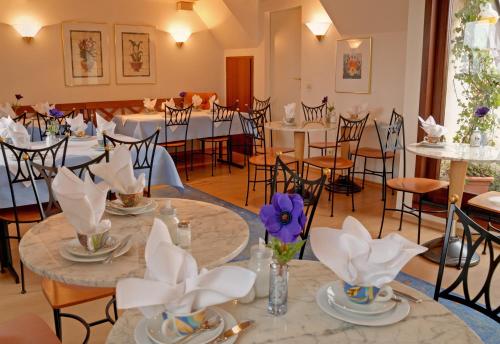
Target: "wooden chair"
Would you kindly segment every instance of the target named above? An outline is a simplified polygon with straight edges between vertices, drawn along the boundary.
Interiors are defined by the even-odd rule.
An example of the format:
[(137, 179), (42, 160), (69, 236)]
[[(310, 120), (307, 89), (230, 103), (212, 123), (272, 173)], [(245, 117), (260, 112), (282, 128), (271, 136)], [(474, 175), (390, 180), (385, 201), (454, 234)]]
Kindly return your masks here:
[(28, 313), (21, 316), (0, 324), (0, 342), (7, 344), (31, 344), (35, 342), (45, 344), (60, 344), (62, 343), (42, 319), (36, 315), (31, 313)]
[[(278, 191), (278, 183), (283, 183), (282, 193), (294, 193), (298, 194), (303, 198), (304, 204), (304, 214), (308, 217), (307, 222), (300, 235), (303, 240), (308, 240), (310, 230), (318, 203), (326, 180), (326, 173), (322, 173), (319, 179), (309, 180), (302, 178), (296, 170), (292, 170), (282, 159), (283, 155), (279, 155), (276, 159), (273, 174), (271, 192), (271, 199), (273, 194)], [(302, 259), (306, 245), (304, 244), (300, 252), (299, 259)], [(265, 237), (266, 243), (268, 240), (268, 233), (266, 230)]]
[(157, 143), (160, 131), (159, 127), (152, 135), (142, 140), (130, 141), (123, 141), (104, 134), (103, 137), (104, 147), (108, 146), (109, 144), (114, 147), (122, 144), (127, 145), (132, 154), (133, 169), (141, 171), (144, 170), (148, 171), (148, 183), (146, 193), (149, 198), (151, 194), (151, 181), (153, 170), (154, 160)]
[[(384, 128), (375, 121), (375, 125), (381, 151), (384, 153), (398, 150), (402, 150), (403, 162), (403, 177), (391, 178), (385, 182), (383, 195), (387, 194), (387, 187), (392, 190), (402, 192), (402, 200), (400, 209), (394, 208), (387, 208), (387, 197), (384, 197), (384, 207), (378, 239), (381, 237), (383, 228), (386, 211), (395, 211), (400, 212), (400, 219), (398, 231), (402, 229), (402, 224), (403, 214), (409, 214), (418, 217), (418, 236), (417, 241), (420, 245), (420, 237), (422, 213), (441, 213), (444, 211), (436, 210), (422, 210), (424, 196), (429, 193), (446, 187), (450, 184), (445, 181), (430, 179), (428, 178), (406, 177), (406, 159), (405, 140), (404, 119), (401, 115), (394, 113), (395, 118), (391, 125)], [(406, 192), (419, 195), (418, 209), (406, 205), (404, 200)], [(386, 173), (385, 169), (386, 163), (385, 158), (385, 154), (382, 154), (383, 169), (383, 173)]]
[[(385, 196), (385, 186), (388, 174), (390, 174), (392, 179), (394, 176), (394, 169), (396, 150), (392, 151), (383, 152), (380, 148), (370, 147), (365, 146), (359, 148), (356, 154), (360, 157), (364, 158), (363, 172), (353, 172), (356, 174), (362, 173), (363, 178), (362, 181), (362, 189), (365, 185), (365, 180), (366, 174), (381, 177), (383, 186), (382, 191), (382, 200)], [(383, 171), (367, 169), (366, 165), (369, 159), (376, 160), (388, 161), (391, 165), (390, 171), (386, 170), (385, 165)], [(401, 116), (393, 109), (389, 125), (393, 125), (397, 115)]]
[[(352, 211), (355, 211), (354, 196), (355, 192), (354, 175), (354, 166), (358, 155), (354, 154), (354, 160), (339, 156), (341, 149), (334, 149), (334, 156), (321, 156), (309, 158), (303, 161), (303, 166), (307, 163), (307, 174), (309, 171), (309, 166), (313, 166), (322, 170), (326, 169), (330, 171), (330, 185), (326, 187), (329, 192), (329, 199), (331, 199), (331, 217), (333, 216), (334, 204), (334, 193), (340, 193), (351, 194), (352, 206)], [(336, 138), (337, 146), (343, 143), (349, 145), (354, 142), (355, 148), (354, 152), (357, 152), (362, 135), (369, 115), (359, 120), (350, 120), (340, 115)], [(335, 180), (335, 171), (347, 171), (347, 174), (342, 189), (336, 189)]]
[[(322, 121), (324, 116), (326, 115), (327, 108), (327, 104), (323, 103), (318, 106), (312, 107), (305, 105), (302, 101), (302, 105), (304, 116), (306, 121)], [(307, 133), (308, 147), (308, 156), (310, 158), (311, 148), (320, 150), (320, 155), (324, 156), (328, 148), (336, 148), (338, 142), (328, 141), (328, 134), (325, 130), (324, 137), (324, 141), (317, 141), (311, 142), (309, 132)]]
[[(495, 288), (496, 279), (495, 274), (500, 261), (500, 255), (498, 250), (493, 247), (500, 245), (500, 238), (492, 234), (477, 224), (462, 211), (455, 203), (458, 197), (454, 196), (449, 210), (443, 248), (442, 250), (434, 298), (437, 302), (441, 297), (461, 304), (471, 308), (483, 314), (500, 323), (500, 308), (492, 293), (492, 288)], [(442, 290), (442, 285), (447, 252), (449, 244), (452, 227), (455, 219), (456, 215), (463, 226), (463, 234), (462, 249), (459, 261), (462, 261), (462, 253), (464, 252), (465, 258), (465, 262), (461, 271), (457, 278), (452, 282), (450, 286)], [(483, 242), (488, 249), (488, 270), (481, 279), (485, 282), (476, 294), (468, 286), (470, 280), (469, 271), (472, 259), (474, 255)], [(456, 291), (459, 286), (462, 287), (460, 291)], [(478, 278), (477, 274), (474, 274), (474, 279)], [(472, 236), (478, 234), (475, 240)]]
[[(54, 167), (64, 165), (65, 161), (68, 140), (68, 136), (51, 146), (37, 149), (23, 148), (18, 147), (5, 143), (0, 137), (0, 146), (5, 164), (6, 173), (8, 180), (12, 204), (12, 208), (6, 208), (0, 209), (0, 221), (6, 228), (6, 240), (16, 239), (19, 243), (21, 239), (20, 224), (25, 223), (33, 223), (40, 222), (43, 218), (43, 210), (37, 205), (41, 204), (36, 188), (32, 188), (35, 197), (36, 203), (32, 205), (24, 206), (19, 206), (16, 197), (16, 193), (14, 187), (18, 185), (25, 188), (24, 184), (34, 183), (44, 177), (36, 173), (32, 169), (31, 164), (35, 161), (39, 162), (43, 165), (48, 165)], [(20, 261), (21, 281), (21, 293), (25, 293), (24, 267), (22, 261)], [(8, 224), (15, 224), (16, 228), (16, 234), (12, 236), (8, 233)], [(8, 267), (11, 272), (14, 276), (16, 283), (19, 283), (19, 277), (12, 267)]]
[(59, 123), (59, 128), (58, 135), (63, 135), (67, 132), (68, 127), (66, 123), (66, 118), (72, 118), (76, 116), (76, 112), (77, 111), (73, 110), (68, 112), (61, 117), (57, 118), (50, 116), (44, 114), (36, 113), (36, 118), (38, 127), (39, 137), (42, 141), (47, 135), (47, 131), (49, 124), (49, 122), (55, 119)]
[[(175, 149), (175, 158), (177, 164), (178, 150), (179, 148), (183, 148), (184, 152), (184, 158), (185, 172), (186, 180), (189, 180), (188, 172), (187, 143), (187, 138), (189, 127), (189, 123), (193, 107), (191, 104), (189, 107), (181, 109), (171, 108), (165, 105), (165, 142), (158, 144), (166, 149), (171, 148)], [(169, 128), (177, 128), (174, 130), (179, 130), (178, 126), (179, 127), (184, 127), (184, 140), (178, 141), (170, 141), (169, 143), (168, 136)], [(193, 156), (191, 153), (191, 168), (193, 168)]]
[[(241, 113), (239, 115), (244, 135), (252, 141), (252, 152), (246, 152), (245, 156), (248, 164), (247, 173), (247, 188), (245, 200), (245, 205), (248, 205), (248, 200), (250, 183), (254, 184), (254, 191), (256, 183), (264, 183), (264, 203), (267, 203), (267, 188), (271, 186), (272, 180), (273, 170), (276, 163), (276, 159), (278, 152), (267, 150), (264, 126), (266, 119), (266, 112), (265, 108), (260, 110), (249, 110), (248, 117)], [(297, 164), (296, 160), (290, 157), (282, 156), (281, 158), (285, 163), (289, 164), (293, 163)], [(258, 181), (257, 177), (258, 172), (263, 172), (265, 178)], [(251, 168), (254, 167), (254, 180), (251, 179)]]

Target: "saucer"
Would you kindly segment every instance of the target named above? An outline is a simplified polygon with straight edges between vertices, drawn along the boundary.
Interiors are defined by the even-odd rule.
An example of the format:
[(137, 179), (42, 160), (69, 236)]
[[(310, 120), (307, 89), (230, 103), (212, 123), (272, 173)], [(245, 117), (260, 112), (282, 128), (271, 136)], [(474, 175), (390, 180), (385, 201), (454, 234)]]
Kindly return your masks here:
[[(88, 263), (102, 262), (103, 261), (108, 257), (108, 255), (104, 255), (85, 257), (76, 256), (68, 252), (64, 246), (61, 246), (59, 250), (60, 255), (65, 259), (73, 262)], [(132, 246), (132, 240), (129, 240), (127, 244), (118, 252), (115, 258), (119, 257), (125, 254), (129, 251)]]
[(131, 208), (124, 208), (126, 207), (118, 208), (113, 206), (109, 206), (110, 201), (106, 206), (105, 211), (105, 212), (109, 214), (121, 216), (135, 215), (139, 215), (150, 212), (156, 210), (156, 209), (158, 205), (156, 201), (152, 200), (152, 202), (147, 206), (140, 209), (134, 210), (126, 210)]
[(89, 141), (94, 139), (95, 137), (87, 135), (79, 137), (80, 136), (73, 136), (73, 135), (68, 138), (72, 141)]
[(445, 142), (432, 143), (425, 141), (423, 141), (418, 144), (419, 145), (424, 147), (435, 148), (443, 148), (447, 145), (446, 144)]
[(381, 314), (387, 312), (391, 310), (396, 306), (396, 302), (392, 300), (381, 302), (374, 301), (369, 304), (358, 304), (353, 302), (349, 300), (345, 293), (343, 289), (343, 281), (337, 280), (330, 284), (326, 290), (327, 295), (329, 303), (338, 308), (344, 311), (351, 313), (365, 315), (374, 315)]
[(316, 295), (316, 301), (321, 310), (332, 317), (349, 323), (366, 326), (373, 326), (373, 327), (390, 325), (398, 322), (406, 318), (410, 311), (410, 306), (407, 300), (403, 299), (390, 311), (376, 315), (362, 315), (344, 311), (329, 303), (327, 292), (327, 289), (332, 285), (332, 281), (327, 284), (322, 286), (318, 291)]
[(115, 209), (124, 212), (131, 212), (138, 211), (142, 210), (151, 206), (151, 205), (154, 201), (153, 199), (144, 197), (140, 200), (139, 204), (133, 207), (125, 207), (122, 202), (118, 199), (111, 201), (107, 202), (106, 206), (112, 209)]
[(68, 241), (63, 244), (63, 246), (66, 251), (74, 256), (83, 257), (95, 257), (103, 255), (111, 252), (115, 250), (119, 246), (120, 242), (115, 236), (109, 236), (109, 237), (104, 246), (98, 250), (94, 252), (89, 251), (81, 245), (78, 239), (73, 239)]
[[(160, 313), (150, 319), (146, 319), (145, 323), (146, 335), (153, 342), (159, 344), (170, 344), (175, 343), (185, 337), (177, 334), (173, 329), (171, 320), (167, 320), (167, 335), (163, 334), (161, 330), (164, 319), (162, 313)], [(191, 344), (200, 344), (209, 342), (218, 337), (223, 331), (225, 327), (225, 323), (223, 315), (219, 311), (218, 309), (208, 308), (207, 311), (207, 320), (218, 315), (221, 319), (221, 323), (214, 329), (205, 331), (195, 336), (191, 340), (187, 341)]]

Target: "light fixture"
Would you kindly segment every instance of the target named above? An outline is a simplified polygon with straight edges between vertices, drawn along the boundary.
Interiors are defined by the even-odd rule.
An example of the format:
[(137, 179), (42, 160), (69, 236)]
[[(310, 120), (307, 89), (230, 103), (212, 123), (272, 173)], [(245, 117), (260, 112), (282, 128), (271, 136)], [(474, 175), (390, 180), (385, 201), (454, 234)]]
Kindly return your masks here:
[(358, 39), (349, 39), (348, 41), (347, 39), (348, 46), (349, 44), (350, 49), (358, 49), (362, 42), (362, 40)]
[(329, 29), (331, 25), (331, 22), (309, 22), (305, 24), (311, 32), (315, 35), (318, 40), (318, 41), (322, 41)]
[(31, 42), (41, 28), (41, 24), (34, 19), (30, 17), (20, 17), (15, 20), (14, 24), (12, 24), (13, 28), (19, 33), (26, 42)]
[(183, 46), (183, 44), (187, 41), (191, 34), (191, 31), (188, 29), (184, 28), (182, 29), (176, 29), (170, 32), (171, 35), (179, 48)]

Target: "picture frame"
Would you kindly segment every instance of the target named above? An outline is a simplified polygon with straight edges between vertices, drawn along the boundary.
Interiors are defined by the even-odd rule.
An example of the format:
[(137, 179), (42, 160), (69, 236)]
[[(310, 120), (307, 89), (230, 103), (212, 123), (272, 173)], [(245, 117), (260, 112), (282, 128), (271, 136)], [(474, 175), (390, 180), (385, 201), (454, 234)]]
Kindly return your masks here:
[(114, 30), (115, 36), (115, 52), (116, 80), (117, 84), (152, 84), (156, 83), (156, 29), (152, 26), (115, 24)]
[(110, 29), (108, 24), (100, 23), (70, 22), (63, 22), (61, 26), (62, 28), (62, 40), (65, 78), (65, 85), (70, 86), (101, 85), (110, 83), (109, 51)]
[(372, 37), (361, 37), (359, 38), (350, 38), (338, 40), (337, 45), (335, 82), (336, 92), (340, 93), (371, 94), (372, 56)]

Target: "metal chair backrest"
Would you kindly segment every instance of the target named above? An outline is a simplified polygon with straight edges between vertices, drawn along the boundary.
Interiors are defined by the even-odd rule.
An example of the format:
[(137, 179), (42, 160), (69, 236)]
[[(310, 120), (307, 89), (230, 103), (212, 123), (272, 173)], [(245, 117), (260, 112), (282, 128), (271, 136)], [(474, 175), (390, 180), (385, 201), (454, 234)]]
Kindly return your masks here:
[(264, 108), (270, 105), (270, 103), (271, 97), (266, 98), (268, 99), (261, 100), (255, 97), (253, 97), (252, 102), (252, 109), (257, 110), (259, 110)]
[[(494, 320), (498, 323), (500, 322), (500, 307), (497, 300), (493, 297), (492, 282), (495, 283), (494, 275), (499, 264), (500, 260), (500, 254), (498, 248), (493, 247), (500, 245), (500, 238), (484, 229), (470, 218), (453, 202), (450, 207), (448, 216), (443, 249), (442, 249), (437, 281), (434, 296), (437, 302), (441, 297), (464, 305), (478, 311)], [(462, 247), (459, 258), (460, 263), (465, 256), (465, 262), (459, 275), (446, 289), (441, 290), (447, 253), (450, 242), (451, 231), (456, 215), (463, 226)], [(478, 291), (474, 294), (469, 286), (471, 262), (474, 255), (482, 245), (483, 241), (487, 248), (487, 256), (483, 256), (488, 265), (488, 269), (482, 279), (484, 283)], [(462, 291), (454, 292), (460, 286), (462, 286)], [(478, 276), (475, 273), (473, 279), (477, 280)]]
[(188, 132), (190, 119), (193, 107), (192, 103), (189, 107), (180, 109), (176, 108), (171, 108), (165, 105), (165, 143), (169, 142), (168, 141), (168, 128), (173, 126), (177, 127), (179, 126), (183, 126), (185, 131), (184, 140), (187, 140), (187, 136)]
[(231, 132), (232, 123), (234, 116), (236, 110), (237, 104), (228, 107), (220, 105), (216, 103), (213, 103), (212, 114), (212, 138), (215, 137), (215, 131), (216, 123), (229, 123), (228, 128), (227, 136), (229, 136)]
[(69, 112), (58, 118), (44, 114), (36, 113), (39, 135), (42, 140), (47, 136), (47, 132), (50, 121), (54, 120), (54, 119), (58, 122), (59, 126), (58, 135), (63, 135), (68, 130), (68, 126), (66, 122), (66, 118), (74, 118), (76, 114), (75, 109)]
[(252, 153), (247, 151), (247, 145), (245, 148), (246, 153), (254, 155), (266, 155), (267, 149), (266, 145), (265, 132), (264, 125), (266, 121), (266, 112), (267, 107), (259, 110), (254, 110), (250, 109), (248, 112), (248, 117), (241, 113), (239, 115), (243, 132), (246, 137), (250, 138), (252, 142), (251, 146), (253, 149)]
[(322, 103), (322, 104), (318, 106), (312, 107), (305, 105), (302, 101), (302, 106), (304, 114), (304, 117), (306, 121), (318, 121), (322, 119), (326, 114), (327, 109), (327, 105), (326, 103)]
[(401, 150), (403, 153), (403, 177), (406, 177), (406, 158), (405, 141), (404, 120), (403, 116), (399, 114), (393, 109), (390, 121), (388, 125), (381, 124), (374, 120), (376, 130), (380, 148), (381, 149), (384, 165), (385, 167), (385, 160), (387, 156), (387, 153), (396, 153), (396, 151)]
[(160, 130), (159, 127), (152, 135), (142, 140), (130, 141), (125, 141), (114, 138), (105, 134), (103, 136), (104, 146), (106, 147), (109, 145), (115, 147), (122, 144), (127, 145), (132, 154), (132, 162), (134, 170), (148, 170), (148, 183), (147, 190), (148, 196), (150, 195), (151, 181), (153, 170), (154, 159)]

